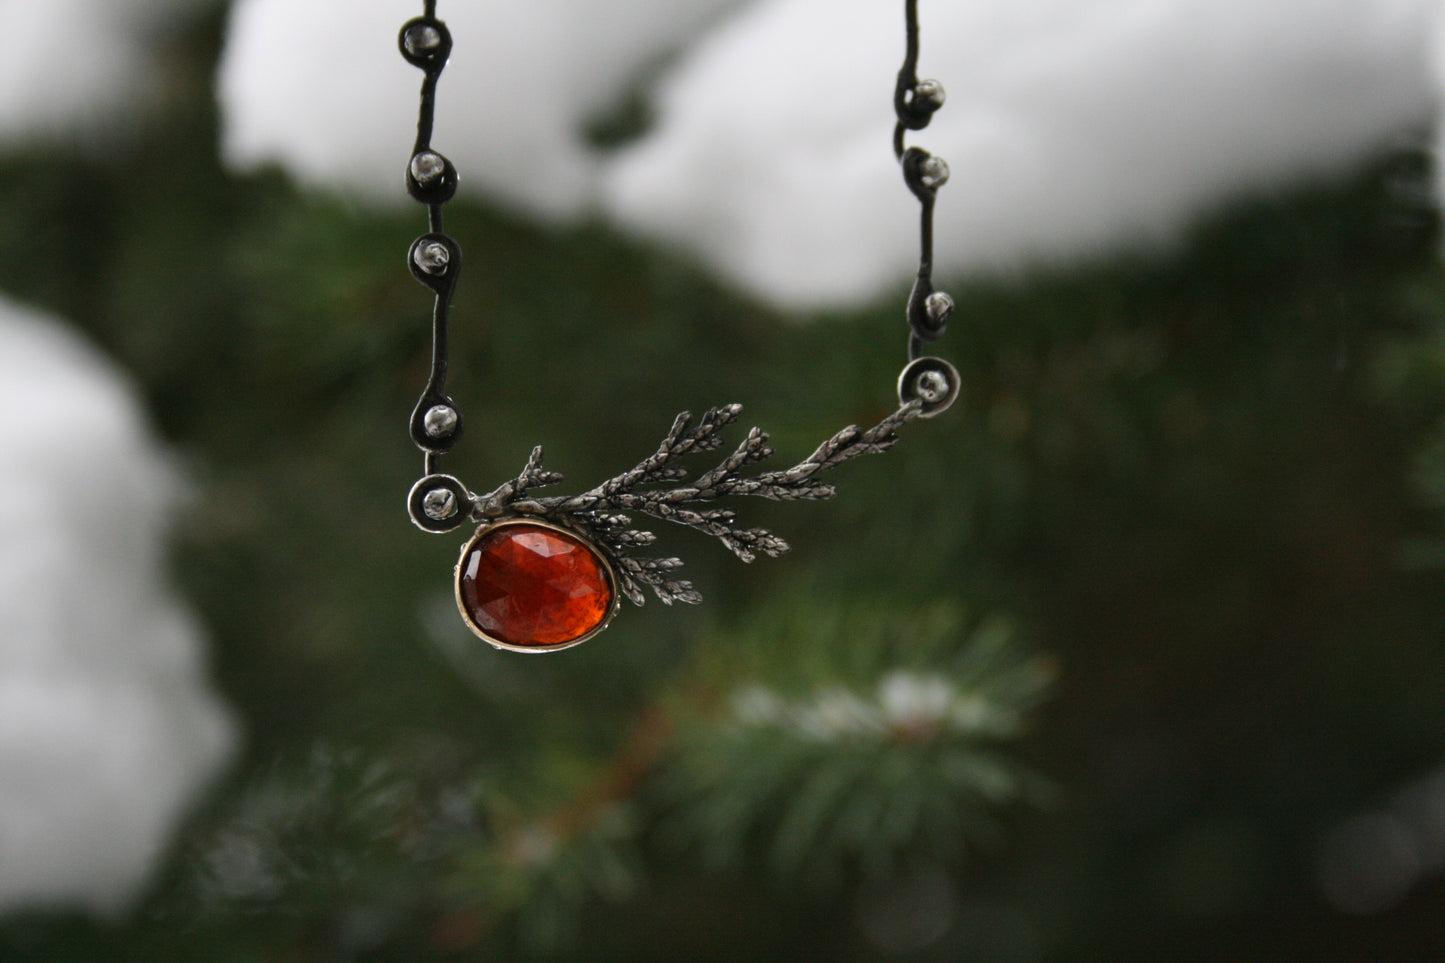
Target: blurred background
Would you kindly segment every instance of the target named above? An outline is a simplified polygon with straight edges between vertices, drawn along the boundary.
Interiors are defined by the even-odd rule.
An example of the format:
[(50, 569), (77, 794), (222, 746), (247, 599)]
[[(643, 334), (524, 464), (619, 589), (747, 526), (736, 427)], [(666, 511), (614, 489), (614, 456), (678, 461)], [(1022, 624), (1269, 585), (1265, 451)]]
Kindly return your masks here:
[[(396, 30), (422, 6), (397, 0), (0, 1), (0, 959), (314, 961), (333, 960), (1424, 961), (1445, 955), (1445, 301), (1433, 153), (1445, 33), (1435, 0), (922, 0), (922, 76), (940, 79), (950, 99), (914, 142), (948, 159), (954, 177), (940, 193), (937, 281), (959, 304), (940, 353), (964, 373), (963, 397), (944, 417), (908, 426), (896, 451), (838, 468), (834, 502), (730, 506), (794, 544), (790, 556), (746, 565), (693, 532), (658, 532), (706, 599), (700, 606), (626, 608), (604, 635), (564, 655), (533, 659), (490, 650), (460, 626), (449, 587), (460, 536), (421, 535), (403, 505), (422, 464), (405, 428), (428, 367), (430, 298), (403, 262), (426, 217), (402, 190), (421, 76), (396, 54)], [(466, 257), (454, 311), (451, 388), (469, 432), (443, 466), (480, 492), (514, 476), (537, 443), (574, 493), (628, 468), (653, 450), (677, 412), (736, 402), (771, 435), (782, 468), (848, 423), (871, 425), (894, 408), (918, 216), (890, 153), (892, 87), (903, 52), (902, 0), (441, 1), (457, 47), (442, 79), (435, 140), (464, 179), (446, 218)]]

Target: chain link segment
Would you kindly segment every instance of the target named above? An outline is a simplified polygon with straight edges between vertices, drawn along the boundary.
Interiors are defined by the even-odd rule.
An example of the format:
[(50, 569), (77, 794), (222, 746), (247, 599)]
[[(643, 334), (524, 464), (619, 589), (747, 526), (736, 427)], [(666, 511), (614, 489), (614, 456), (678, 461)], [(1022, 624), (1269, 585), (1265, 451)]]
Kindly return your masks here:
[(414, 278), (434, 293), (431, 370), (427, 382), (410, 420), (410, 436), (424, 454), (424, 477), (417, 482), (407, 500), (412, 521), (428, 532), (450, 532), (467, 520), (471, 495), (459, 480), (436, 472), (438, 458), (453, 448), (462, 434), (462, 414), (445, 390), (448, 365), (448, 326), (451, 302), (462, 263), (462, 249), (444, 230), (443, 207), (455, 195), (459, 177), (452, 162), (431, 147), (438, 82), (453, 46), (448, 28), (436, 15), (436, 0), (425, 0), (423, 15), (405, 23), (397, 36), (401, 56), (424, 72), (415, 145), (405, 173), (408, 193), (428, 210), (428, 232), (415, 239), (408, 251), (407, 265)]
[(906, 55), (895, 85), (894, 103), (897, 122), (893, 137), (893, 150), (903, 170), (905, 183), (920, 203), (920, 260), (916, 279), (908, 300), (906, 314), (910, 329), (908, 349), (909, 364), (899, 378), (900, 401), (921, 400), (924, 404), (924, 418), (943, 412), (956, 399), (960, 386), (959, 374), (947, 360), (923, 356), (924, 345), (941, 339), (954, 310), (953, 298), (933, 286), (934, 209), (937, 192), (949, 179), (949, 168), (944, 160), (919, 147), (905, 145), (906, 132), (924, 130), (947, 99), (941, 82), (930, 79), (920, 80), (917, 71), (920, 48), (917, 0), (905, 0)]

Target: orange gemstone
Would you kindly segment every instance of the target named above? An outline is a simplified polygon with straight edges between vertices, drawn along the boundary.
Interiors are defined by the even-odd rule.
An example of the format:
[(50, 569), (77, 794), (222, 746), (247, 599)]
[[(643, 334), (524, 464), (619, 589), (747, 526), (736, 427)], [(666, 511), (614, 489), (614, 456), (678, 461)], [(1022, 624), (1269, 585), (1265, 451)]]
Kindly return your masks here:
[(614, 592), (609, 572), (598, 552), (578, 537), (556, 529), (529, 522), (508, 522), (480, 533), (464, 551), (458, 570), (457, 591), (460, 607), (479, 634), (491, 641), (522, 648), (544, 648), (576, 642), (601, 627), (612, 609)]

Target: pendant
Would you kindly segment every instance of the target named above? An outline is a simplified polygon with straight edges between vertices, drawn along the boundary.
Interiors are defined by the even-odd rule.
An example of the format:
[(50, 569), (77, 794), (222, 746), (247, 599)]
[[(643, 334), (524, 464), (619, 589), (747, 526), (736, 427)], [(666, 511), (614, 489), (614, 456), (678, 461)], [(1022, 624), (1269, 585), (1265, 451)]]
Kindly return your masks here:
[(675, 577), (682, 559), (639, 555), (637, 550), (655, 543), (655, 534), (633, 526), (636, 514), (676, 524), (713, 536), (746, 563), (763, 554), (774, 558), (790, 550), (787, 542), (766, 528), (741, 526), (733, 509), (712, 506), (725, 497), (757, 497), (780, 501), (832, 499), (836, 490), (819, 479), (823, 473), (858, 456), (885, 452), (897, 442), (899, 428), (915, 419), (932, 417), (950, 405), (958, 393), (959, 375), (945, 360), (924, 357), (913, 364), (900, 384), (900, 407), (869, 430), (849, 426), (823, 442), (810, 456), (786, 470), (750, 471), (774, 453), (766, 433), (753, 427), (733, 450), (708, 470), (695, 472), (678, 461), (722, 448), (721, 430), (738, 420), (741, 405), (715, 407), (696, 419), (688, 411), (679, 415), (655, 451), (629, 470), (575, 496), (535, 497), (530, 491), (562, 482), (562, 475), (543, 468), (543, 448), (535, 447), (519, 475), (485, 495), (472, 494), (455, 476), (431, 473), (415, 483), (407, 503), (414, 523), (429, 533), (450, 532), (470, 521), (481, 525), (463, 548), (454, 574), (456, 601), (463, 620), (475, 635), (498, 649), (530, 653), (562, 651), (593, 638), (607, 627), (624, 598), (642, 606), (647, 588), (664, 604), (700, 602), (702, 597), (689, 581)]
[(456, 601), (464, 622), (479, 637), (498, 649), (530, 653), (559, 651), (582, 643), (604, 630), (620, 606), (616, 575), (606, 554), (579, 535), (556, 524), (519, 515), (482, 525), (463, 547), (455, 573)]
[(405, 23), (397, 39), (404, 59), (424, 71), (416, 140), (407, 170), (407, 191), (428, 208), (430, 230), (413, 241), (406, 261), (413, 277), (434, 293), (431, 373), (409, 423), (412, 440), (425, 454), (425, 473), (408, 494), (408, 510), (414, 524), (430, 533), (450, 532), (471, 521), (481, 526), (464, 546), (454, 574), (456, 602), (470, 631), (496, 648), (528, 653), (560, 651), (581, 644), (607, 628), (623, 597), (642, 606), (647, 588), (664, 604), (700, 602), (701, 594), (686, 580), (674, 577), (682, 559), (640, 556), (636, 550), (655, 543), (654, 534), (633, 526), (636, 514), (687, 527), (718, 539), (743, 562), (788, 552), (788, 542), (765, 528), (741, 526), (733, 509), (712, 507), (721, 498), (750, 496), (782, 501), (833, 498), (833, 487), (820, 481), (821, 474), (858, 456), (886, 451), (896, 443), (898, 428), (916, 419), (933, 417), (949, 407), (960, 393), (959, 373), (947, 360), (922, 355), (923, 344), (940, 339), (954, 307), (951, 297), (931, 287), (933, 195), (948, 177), (947, 165), (918, 148), (903, 149), (904, 131), (923, 129), (944, 98), (937, 82), (916, 80), (916, 0), (908, 0), (909, 54), (895, 91), (899, 122), (893, 141), (909, 187), (922, 203), (922, 257), (908, 307), (910, 360), (898, 380), (899, 408), (866, 431), (851, 425), (824, 441), (809, 457), (785, 470), (749, 471), (774, 453), (766, 433), (753, 427), (739, 445), (711, 469), (695, 474), (678, 460), (722, 447), (721, 430), (738, 419), (740, 405), (717, 406), (695, 420), (688, 411), (678, 415), (657, 449), (631, 469), (577, 495), (536, 498), (528, 491), (562, 482), (562, 475), (542, 468), (543, 449), (536, 446), (519, 476), (485, 495), (474, 494), (457, 478), (437, 471), (437, 460), (454, 448), (462, 432), (461, 415), (446, 391), (449, 311), (461, 263), (461, 247), (443, 231), (443, 208), (458, 188), (456, 167), (431, 147), (438, 80), (452, 48), (450, 32), (436, 16), (436, 0), (425, 0), (422, 16)]

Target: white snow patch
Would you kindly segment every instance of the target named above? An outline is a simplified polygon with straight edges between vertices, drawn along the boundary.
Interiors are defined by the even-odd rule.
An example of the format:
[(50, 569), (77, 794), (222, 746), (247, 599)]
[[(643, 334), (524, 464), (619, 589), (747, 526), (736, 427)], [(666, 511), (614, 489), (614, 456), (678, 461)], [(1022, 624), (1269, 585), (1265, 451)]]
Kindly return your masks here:
[(155, 41), (169, 17), (178, 16), (211, 0), (69, 0), (0, 0), (0, 145), (80, 133), (82, 139), (101, 140), (124, 130), (124, 121), (137, 107), (162, 94), (162, 74), (155, 56)]
[[(923, 42), (919, 76), (939, 78), (950, 97), (929, 128), (907, 140), (947, 159), (954, 175), (937, 200), (937, 275), (1009, 270), (1031, 262), (1088, 258), (1129, 246), (1168, 243), (1213, 205), (1302, 178), (1338, 172), (1428, 121), (1434, 98), (1427, 65), (1437, 0), (953, 0), (920, 4)], [(888, 148), (892, 85), (903, 51), (900, 4), (873, 0), (768, 0), (739, 15), (692, 50), (664, 82), (656, 130), (617, 159), (605, 178), (605, 208), (630, 231), (679, 244), (737, 284), (785, 308), (808, 309), (856, 304), (906, 280), (916, 263), (917, 214)]]
[(134, 395), (123, 377), (60, 322), (0, 298), (0, 497), (0, 909), (68, 906), (106, 915), (119, 912), (137, 895), (186, 805), (224, 763), (235, 740), (235, 726), (209, 686), (202, 661), (203, 633), (164, 577), (164, 530), (179, 493), (178, 479), (143, 424)]
[[(894, 79), (903, 54), (902, 4), (896, 0), (559, 0), (442, 2), (457, 44), (442, 80), (435, 143), (460, 169), (463, 188), (550, 222), (571, 222), (597, 210), (638, 237), (680, 248), (755, 296), (797, 311), (856, 305), (905, 284), (917, 263), (917, 213), (889, 150)], [(941, 80), (951, 96), (929, 129), (908, 138), (948, 160), (955, 176), (938, 198), (938, 273), (941, 284), (969, 272), (1007, 272), (1029, 263), (1074, 261), (1172, 242), (1204, 213), (1234, 199), (1343, 170), (1429, 123), (1435, 100), (1430, 48), (1441, 0), (924, 0), (920, 74)], [(238, 0), (219, 77), (226, 157), (238, 170), (277, 162), (309, 186), (348, 190), (373, 203), (400, 204), (421, 75), (395, 52), (400, 23), (420, 10), (378, 0)], [(639, 142), (611, 155), (588, 146), (581, 132), (587, 120), (616, 103), (670, 51), (682, 51), (656, 82), (657, 125)]]
[[(453, 53), (441, 79), (433, 147), (453, 160), (461, 173), (462, 187), (550, 222), (572, 221), (589, 212), (600, 158), (583, 137), (587, 121), (617, 105), (637, 79), (723, 9), (741, 0), (526, 0), (473, 0), (440, 4), (438, 14), (456, 38)], [(217, 86), (224, 119), (223, 151), (227, 163), (242, 171), (277, 162), (310, 187), (347, 190), (374, 203), (402, 203), (403, 175), (415, 128), (422, 73), (401, 58), (396, 39), (403, 22), (421, 13), (421, 5), (382, 0), (239, 0), (233, 8)]]

